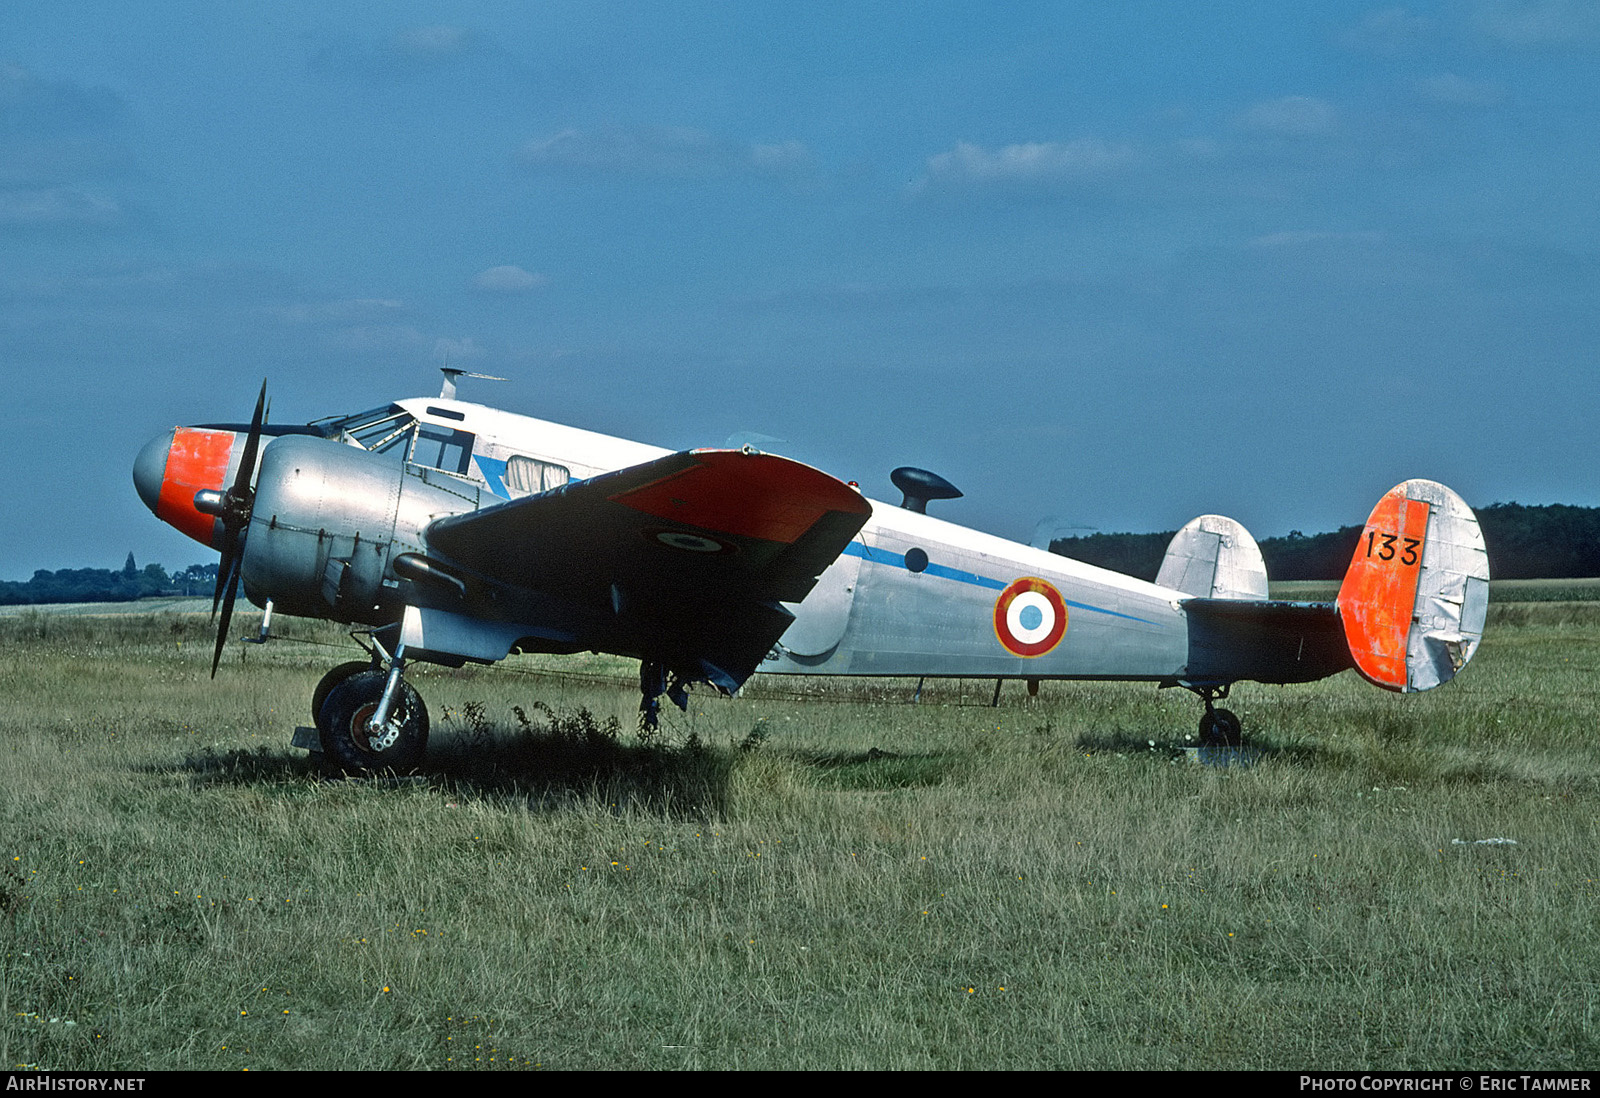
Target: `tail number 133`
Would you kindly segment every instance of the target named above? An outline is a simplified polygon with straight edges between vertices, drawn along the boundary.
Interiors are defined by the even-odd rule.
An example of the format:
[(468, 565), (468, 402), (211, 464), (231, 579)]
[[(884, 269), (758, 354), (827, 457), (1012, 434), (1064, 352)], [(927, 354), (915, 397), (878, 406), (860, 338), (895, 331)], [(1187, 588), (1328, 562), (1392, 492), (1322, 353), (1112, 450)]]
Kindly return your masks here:
[(1369, 529), (1367, 533), (1366, 556), (1370, 559), (1375, 558), (1382, 561), (1392, 561), (1398, 556), (1401, 564), (1408, 567), (1416, 565), (1420, 559), (1418, 551), (1422, 544), (1422, 539), (1397, 535)]

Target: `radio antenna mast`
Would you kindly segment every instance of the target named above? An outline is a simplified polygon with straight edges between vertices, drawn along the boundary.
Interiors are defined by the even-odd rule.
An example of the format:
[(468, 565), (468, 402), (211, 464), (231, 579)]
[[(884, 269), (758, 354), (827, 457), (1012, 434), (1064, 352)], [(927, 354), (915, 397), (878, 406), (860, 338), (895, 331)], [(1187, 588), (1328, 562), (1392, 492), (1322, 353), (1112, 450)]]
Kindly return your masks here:
[(457, 379), (461, 377), (467, 377), (485, 380), (498, 381), (508, 381), (506, 378), (466, 371), (446, 366), (441, 368), (441, 372), (444, 376), (444, 381), (439, 395), (439, 399), (455, 399), (457, 394)]

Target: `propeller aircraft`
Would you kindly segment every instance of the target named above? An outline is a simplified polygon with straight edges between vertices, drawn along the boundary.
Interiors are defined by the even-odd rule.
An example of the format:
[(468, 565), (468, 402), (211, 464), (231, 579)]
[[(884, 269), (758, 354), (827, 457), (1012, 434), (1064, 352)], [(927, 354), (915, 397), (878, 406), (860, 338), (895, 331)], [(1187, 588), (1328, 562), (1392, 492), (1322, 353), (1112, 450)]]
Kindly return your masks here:
[(428, 711), (403, 672), (412, 660), (451, 666), (495, 662), (513, 653), (611, 653), (640, 660), (641, 725), (654, 727), (662, 694), (681, 707), (695, 683), (731, 695), (754, 674), (993, 678), (1000, 682), (1080, 679), (1143, 681), (1189, 689), (1202, 701), (1201, 742), (1238, 744), (1240, 720), (1216, 705), (1237, 681), (1300, 684), (1353, 668), (1378, 687), (1409, 693), (1450, 681), (1477, 650), (1486, 616), (1489, 572), (1484, 541), (1473, 512), (1452, 490), (1429, 480), (1405, 480), (1377, 502), (1334, 603), (1273, 601), (1259, 546), (1239, 522), (1208, 514), (1176, 534), (1153, 584), (928, 516), (927, 503), (962, 495), (940, 476), (908, 466), (890, 474), (905, 497), (898, 506), (875, 502), (821, 470), (752, 448), (670, 451), (455, 399), (458, 370), (448, 369), (440, 397), (409, 399), (300, 426), (268, 425), (264, 382), (251, 422), (173, 428), (148, 442), (133, 464), (136, 490), (155, 516), (222, 554), (212, 605), (221, 615), (211, 671), (216, 676), (240, 585), (255, 606), (366, 627), (371, 659), (339, 664), (314, 689), (312, 711), (325, 758), (349, 773), (415, 767), (427, 749)]

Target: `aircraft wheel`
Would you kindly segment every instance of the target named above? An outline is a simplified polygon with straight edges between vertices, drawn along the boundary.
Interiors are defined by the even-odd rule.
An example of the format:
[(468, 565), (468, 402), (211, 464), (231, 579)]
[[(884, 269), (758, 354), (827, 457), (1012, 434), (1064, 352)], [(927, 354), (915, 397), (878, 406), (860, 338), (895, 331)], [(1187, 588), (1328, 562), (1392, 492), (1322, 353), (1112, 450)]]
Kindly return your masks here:
[(1200, 743), (1204, 746), (1218, 746), (1237, 747), (1241, 744), (1242, 728), (1240, 720), (1232, 711), (1220, 708), (1211, 710), (1202, 715), (1199, 726)]
[(314, 690), (311, 705), (313, 720), (319, 732), (326, 735), (327, 730), (323, 721), (323, 707), (330, 693), (339, 685), (354, 675), (374, 668), (372, 661), (349, 661), (336, 666), (323, 676)]
[(402, 679), (384, 728), (375, 734), (366, 727), (382, 698), (388, 675), (383, 670), (368, 669), (351, 675), (331, 690), (318, 717), (325, 760), (333, 769), (359, 774), (381, 771), (407, 771), (419, 765), (425, 755), (429, 724), (426, 708), (416, 690)]

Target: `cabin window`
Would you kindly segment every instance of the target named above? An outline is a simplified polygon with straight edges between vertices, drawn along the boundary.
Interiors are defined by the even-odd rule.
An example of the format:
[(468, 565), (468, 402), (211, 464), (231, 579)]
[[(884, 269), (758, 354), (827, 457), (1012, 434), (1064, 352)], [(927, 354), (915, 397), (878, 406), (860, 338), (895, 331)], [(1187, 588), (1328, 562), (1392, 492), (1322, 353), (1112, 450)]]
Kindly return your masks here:
[(563, 486), (570, 480), (570, 472), (567, 467), (518, 455), (509, 458), (504, 479), (507, 490), (513, 497), (518, 496), (536, 494)]
[(410, 460), (414, 464), (426, 466), (459, 475), (466, 475), (475, 436), (471, 433), (425, 423), (418, 426)]

